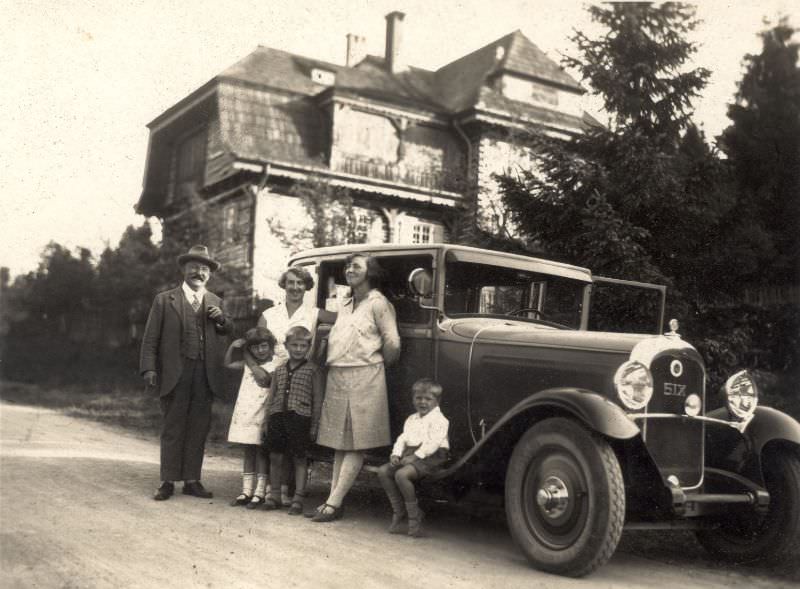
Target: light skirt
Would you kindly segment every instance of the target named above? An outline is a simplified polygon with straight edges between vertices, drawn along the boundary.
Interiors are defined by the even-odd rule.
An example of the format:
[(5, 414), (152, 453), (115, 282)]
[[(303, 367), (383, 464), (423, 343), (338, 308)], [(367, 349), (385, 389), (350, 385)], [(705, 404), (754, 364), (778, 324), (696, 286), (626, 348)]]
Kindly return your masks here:
[(385, 375), (383, 362), (366, 366), (346, 367), (328, 366), (327, 382), (317, 442), (321, 445), (339, 450), (361, 450), (390, 445), (389, 410)]

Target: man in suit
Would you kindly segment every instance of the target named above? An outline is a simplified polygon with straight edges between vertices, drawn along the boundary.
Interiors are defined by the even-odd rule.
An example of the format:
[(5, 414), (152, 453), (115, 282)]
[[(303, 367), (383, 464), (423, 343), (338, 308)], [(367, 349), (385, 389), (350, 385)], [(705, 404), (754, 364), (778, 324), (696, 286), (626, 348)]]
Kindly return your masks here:
[(158, 294), (153, 302), (144, 332), (140, 356), (140, 371), (148, 387), (158, 389), (163, 419), (161, 435), (161, 484), (153, 497), (156, 501), (169, 499), (174, 492), (174, 481), (183, 481), (183, 494), (209, 499), (212, 495), (200, 482), (205, 443), (210, 428), (212, 399), (223, 394), (223, 362), (228, 336), (232, 331), (232, 322), (223, 315), (220, 298), (205, 289), (207, 281), (220, 264), (211, 258), (206, 246), (195, 246), (177, 258), (184, 280), (181, 286)]

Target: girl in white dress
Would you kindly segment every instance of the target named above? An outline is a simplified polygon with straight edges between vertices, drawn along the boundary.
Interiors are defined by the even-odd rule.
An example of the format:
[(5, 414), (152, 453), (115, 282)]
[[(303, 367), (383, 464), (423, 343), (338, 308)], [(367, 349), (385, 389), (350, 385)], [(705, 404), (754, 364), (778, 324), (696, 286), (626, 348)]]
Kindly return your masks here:
[[(230, 369), (244, 370), (231, 420), (227, 441), (244, 445), (244, 455), (242, 477), (243, 481), (242, 492), (230, 503), (234, 506), (244, 505), (249, 509), (255, 509), (262, 504), (267, 493), (268, 469), (266, 454), (261, 444), (266, 421), (267, 407), (270, 395), (271, 362), (276, 344), (275, 336), (265, 327), (256, 327), (247, 331), (244, 338), (235, 340), (226, 351), (225, 366)], [(233, 360), (234, 350), (241, 350), (242, 360)]]

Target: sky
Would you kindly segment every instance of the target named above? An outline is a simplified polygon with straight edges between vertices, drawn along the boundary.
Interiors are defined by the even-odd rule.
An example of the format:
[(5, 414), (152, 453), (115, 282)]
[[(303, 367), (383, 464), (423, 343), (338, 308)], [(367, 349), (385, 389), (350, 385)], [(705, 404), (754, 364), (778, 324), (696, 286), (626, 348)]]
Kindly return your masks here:
[[(0, 34), (0, 114), (0, 266), (8, 266), (12, 277), (36, 269), (46, 243), (54, 241), (68, 247), (86, 246), (98, 257), (106, 245), (115, 248), (125, 228), (145, 221), (133, 211), (141, 191), (148, 137), (148, 122), (260, 45), (340, 64), (344, 64), (347, 32), (363, 35), (370, 54), (384, 54), (385, 15), (394, 10), (405, 12), (403, 48), (409, 64), (433, 70), (518, 29), (554, 59), (575, 51), (569, 39), (575, 29), (590, 31), (592, 26), (582, 3), (572, 0), (263, 0), (116, 0), (0, 0), (0, 9), (6, 23)], [(695, 119), (711, 139), (727, 125), (726, 105), (732, 101), (745, 53), (758, 53), (764, 16), (775, 21), (780, 14), (789, 15), (792, 24), (800, 27), (800, 7), (795, 0), (762, 0), (758, 2), (710, 0), (698, 4), (697, 15), (702, 21), (693, 38), (700, 45), (692, 64), (712, 70), (709, 84), (695, 104)]]

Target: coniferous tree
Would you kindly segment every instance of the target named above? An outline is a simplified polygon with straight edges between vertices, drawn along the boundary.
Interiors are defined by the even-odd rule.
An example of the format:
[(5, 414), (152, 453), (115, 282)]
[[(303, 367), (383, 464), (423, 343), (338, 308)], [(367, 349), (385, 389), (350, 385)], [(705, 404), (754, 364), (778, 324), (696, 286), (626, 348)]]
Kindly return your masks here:
[(721, 134), (720, 143), (730, 162), (740, 191), (740, 214), (752, 232), (764, 228), (771, 244), (749, 276), (751, 280), (800, 284), (800, 147), (800, 67), (798, 63), (799, 44), (792, 41), (795, 30), (784, 17), (774, 26), (761, 33), (762, 49), (760, 54), (745, 56), (746, 71), (739, 85), (735, 100), (728, 108), (728, 116), (733, 123)]
[[(622, 3), (588, 7), (592, 19), (604, 27), (605, 32), (596, 40), (578, 31), (573, 38), (580, 54), (566, 59), (564, 64), (579, 70), (584, 83), (603, 100), (609, 119), (607, 126), (594, 126), (567, 142), (548, 138), (534, 140), (539, 153), (537, 170), (499, 178), (505, 201), (528, 238), (542, 244), (551, 254), (588, 266), (599, 273), (669, 283), (688, 253), (702, 250), (705, 226), (711, 222), (700, 180), (704, 166), (712, 165), (713, 153), (703, 144), (702, 135), (694, 135), (693, 151), (682, 137), (689, 126), (692, 100), (704, 86), (709, 72), (702, 68), (689, 69), (686, 64), (696, 48), (685, 36), (696, 26), (693, 7), (679, 4)], [(725, 208), (722, 202), (710, 209)]]

